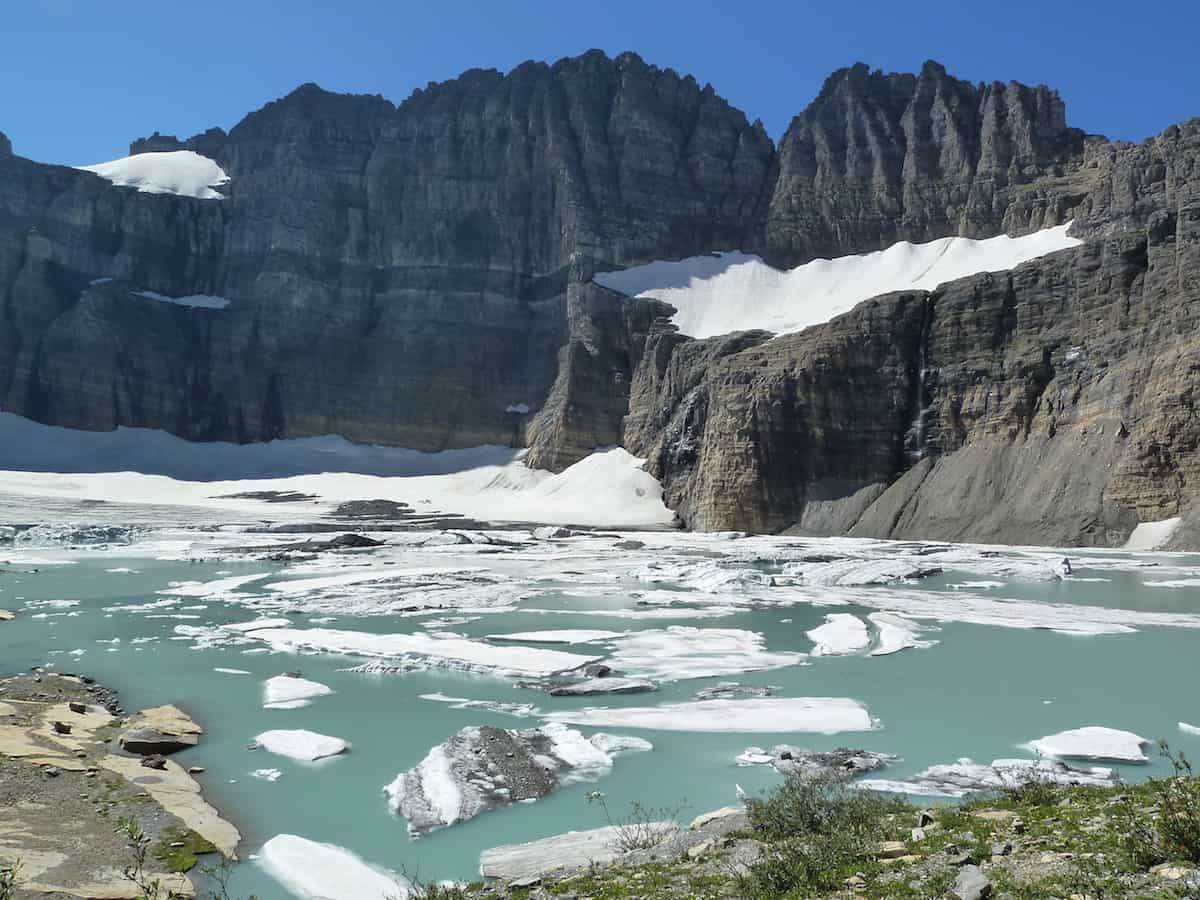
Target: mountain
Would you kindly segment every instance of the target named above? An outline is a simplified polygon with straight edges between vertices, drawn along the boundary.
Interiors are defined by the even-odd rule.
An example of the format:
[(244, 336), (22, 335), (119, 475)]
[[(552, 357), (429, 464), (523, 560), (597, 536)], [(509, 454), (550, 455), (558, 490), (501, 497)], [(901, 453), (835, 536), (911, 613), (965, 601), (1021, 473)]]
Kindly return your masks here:
[[(860, 64), (835, 73), (775, 146), (762, 127), (687, 75), (595, 51), (552, 64), (526, 63), (506, 74), (476, 69), (393, 104), (380, 97), (336, 95), (306, 84), (225, 132), (215, 128), (187, 140), (158, 135), (133, 142), (134, 176), (46, 166), (18, 157), (0, 135), (0, 408), (48, 424), (103, 431), (122, 425), (161, 429), (192, 440), (256, 441), (337, 433), (349, 439), (431, 451), (490, 443), (529, 447), (528, 464), (558, 470), (611, 443), (643, 456), (687, 526), (1073, 544), (1121, 544), (1137, 523), (1185, 515), (1175, 541), (1200, 545), (1192, 524), (1198, 427), (1191, 396), (1200, 272), (1200, 122), (1184, 123), (1141, 145), (1116, 144), (1068, 127), (1063, 102), (1049, 88), (960, 82), (931, 61), (917, 74), (882, 74)], [(658, 299), (624, 298), (592, 280), (597, 273), (721, 251), (740, 250), (777, 269), (931, 239), (1030, 235), (1067, 222), (1081, 243), (1008, 270), (880, 296), (827, 323), (775, 338), (761, 330), (694, 339), (669, 323), (675, 309)], [(184, 191), (177, 168), (158, 187), (129, 179), (204, 157), (224, 174)]]

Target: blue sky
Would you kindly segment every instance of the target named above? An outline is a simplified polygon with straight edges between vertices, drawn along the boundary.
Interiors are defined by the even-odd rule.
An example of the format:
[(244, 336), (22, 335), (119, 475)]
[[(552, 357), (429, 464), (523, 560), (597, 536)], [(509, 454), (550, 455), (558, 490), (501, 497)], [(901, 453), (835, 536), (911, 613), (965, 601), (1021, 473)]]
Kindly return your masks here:
[(915, 71), (926, 58), (936, 58), (963, 79), (1045, 82), (1064, 94), (1071, 124), (1120, 139), (1140, 140), (1200, 111), (1200, 67), (1194, 42), (1200, 31), (1200, 1), (1117, 3), (1112, 0), (982, 3), (727, 0), (637, 0), (528, 0), (524, 2), (453, 0), (272, 0), (181, 2), (173, 0), (5, 0), (0, 11), (0, 125), (21, 155), (49, 162), (88, 164), (124, 155), (130, 139), (156, 130), (187, 136), (214, 125), (229, 128), (248, 112), (310, 80), (330, 90), (381, 94), (399, 103), (416, 87), (453, 77), (468, 67), (509, 69), (525, 59), (553, 60), (597, 47), (614, 54), (631, 48), (655, 64), (690, 73), (765, 125), (775, 138), (811, 99), (830, 70), (859, 61), (890, 71)]

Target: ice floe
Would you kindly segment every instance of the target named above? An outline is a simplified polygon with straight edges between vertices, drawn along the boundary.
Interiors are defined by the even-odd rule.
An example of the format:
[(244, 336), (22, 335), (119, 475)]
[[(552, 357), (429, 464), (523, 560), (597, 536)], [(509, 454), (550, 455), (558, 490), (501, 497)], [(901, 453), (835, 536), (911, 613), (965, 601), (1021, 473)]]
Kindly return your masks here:
[(592, 727), (613, 727), (671, 731), (769, 733), (812, 733), (831, 734), (874, 730), (879, 726), (864, 706), (853, 699), (811, 697), (807, 698), (762, 698), (697, 701), (648, 707), (598, 708), (548, 713), (546, 720)]
[(516, 731), (485, 726), (464, 728), (444, 743), (433, 748), (417, 766), (401, 774), (384, 789), (391, 811), (405, 818), (409, 832), (415, 837), (474, 817), (484, 811), (544, 797), (565, 784), (598, 779), (610, 771), (617, 753), (652, 749), (648, 742), (603, 735), (589, 740), (580, 732), (561, 724), (549, 723), (539, 728)]
[(870, 640), (866, 624), (855, 615), (837, 613), (826, 615), (824, 624), (806, 632), (807, 636), (815, 643), (811, 652), (813, 656), (847, 655), (857, 653), (867, 648)]
[(682, 333), (701, 338), (750, 329), (764, 329), (779, 333), (793, 332), (829, 320), (871, 297), (897, 290), (930, 290), (945, 282), (980, 272), (1007, 270), (1042, 255), (1079, 245), (1080, 241), (1067, 235), (1070, 223), (1014, 238), (1003, 235), (981, 240), (953, 236), (917, 245), (904, 241), (873, 253), (815, 260), (784, 272), (769, 266), (756, 256), (729, 251), (672, 262), (659, 261), (618, 271), (597, 273), (593, 278), (598, 284), (624, 294), (653, 297), (671, 304), (677, 311), (671, 319)]
[(1098, 726), (1087, 726), (1061, 732), (1031, 741), (1027, 746), (1030, 751), (1049, 757), (1106, 760), (1141, 763), (1149, 761), (1142, 749), (1149, 741), (1133, 732)]
[(1187, 734), (1200, 736), (1200, 726), (1193, 725), (1180, 721), (1178, 725), (1180, 732)]
[(400, 875), (368, 863), (352, 852), (336, 845), (321, 843), (294, 835), (284, 834), (273, 837), (264, 844), (257, 856), (257, 863), (286, 890), (302, 900), (405, 900), (412, 895), (409, 883)]
[(320, 651), (356, 656), (384, 658), (418, 667), (439, 667), (508, 675), (541, 677), (569, 671), (595, 661), (598, 657), (520, 646), (496, 646), (468, 639), (452, 638), (441, 639), (425, 634), (374, 634), (367, 632), (327, 629), (299, 629), (269, 628), (249, 634), (255, 639), (268, 643), (272, 648), (289, 651), (303, 650)]
[(767, 652), (762, 634), (740, 629), (701, 628), (690, 626), (670, 626), (666, 629), (637, 631), (618, 636), (613, 641), (616, 650), (608, 661), (612, 667), (633, 677), (664, 681), (716, 676), (771, 669), (800, 664), (806, 660), (805, 654), (789, 651)]
[(314, 698), (334, 693), (327, 685), (300, 677), (281, 675), (270, 678), (264, 683), (263, 702), (264, 708), (275, 709), (292, 709), (308, 705)]
[(504, 642), (569, 644), (592, 643), (600, 642), (622, 637), (624, 633), (600, 630), (553, 630), (487, 635), (488, 640)]
[(893, 755), (857, 749), (840, 748), (830, 751), (815, 751), (790, 745), (778, 745), (769, 752), (757, 746), (749, 747), (734, 760), (740, 766), (772, 766), (783, 774), (795, 773), (807, 779), (822, 778), (849, 778), (875, 771), (896, 761), (897, 757)]
[(918, 634), (931, 630), (929, 626), (922, 626), (904, 617), (888, 613), (877, 612), (869, 614), (867, 618), (877, 629), (876, 647), (870, 652), (872, 656), (889, 655), (905, 649), (925, 648), (935, 645), (937, 641), (917, 638)]
[(259, 746), (271, 753), (302, 761), (312, 761), (341, 754), (349, 747), (343, 739), (303, 729), (293, 730), (270, 730), (259, 734), (254, 738)]
[(1062, 785), (1079, 785), (1105, 787), (1118, 783), (1117, 775), (1111, 769), (1099, 767), (1083, 769), (1069, 767), (1055, 760), (1009, 759), (997, 759), (988, 764), (979, 764), (966, 757), (954, 763), (931, 766), (908, 780), (866, 779), (856, 783), (859, 788), (889, 793), (900, 793), (918, 796), (962, 797), (970, 793), (1018, 787), (1032, 781)]

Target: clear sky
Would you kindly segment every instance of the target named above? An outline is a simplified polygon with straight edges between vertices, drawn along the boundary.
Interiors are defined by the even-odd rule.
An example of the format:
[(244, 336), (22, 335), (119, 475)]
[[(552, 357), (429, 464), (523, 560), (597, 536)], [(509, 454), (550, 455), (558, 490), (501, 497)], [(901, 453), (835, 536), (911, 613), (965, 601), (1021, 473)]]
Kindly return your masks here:
[(916, 71), (925, 58), (937, 59), (959, 78), (1047, 83), (1063, 93), (1071, 124), (1115, 138), (1141, 140), (1184, 118), (1200, 115), (1200, 2), (1193, 0), (1010, 2), (916, 2), (769, 0), (524, 0), (153, 0), (0, 0), (0, 125), (21, 155), (49, 162), (88, 164), (126, 155), (129, 139), (157, 131), (187, 136), (214, 125), (228, 129), (250, 111), (310, 80), (334, 91), (381, 94), (397, 103), (428, 82), (449, 79), (469, 67), (509, 69), (529, 58), (550, 61), (598, 47), (612, 54), (633, 49), (650, 62), (696, 76), (779, 137), (793, 115), (809, 102), (830, 70), (859, 61), (890, 71)]

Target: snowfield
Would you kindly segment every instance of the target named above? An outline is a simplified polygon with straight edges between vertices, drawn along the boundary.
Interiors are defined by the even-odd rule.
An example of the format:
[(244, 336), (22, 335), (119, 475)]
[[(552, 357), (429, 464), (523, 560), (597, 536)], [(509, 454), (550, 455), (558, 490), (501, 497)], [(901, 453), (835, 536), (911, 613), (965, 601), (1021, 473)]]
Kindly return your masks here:
[(171, 151), (139, 154), (98, 164), (78, 168), (98, 175), (118, 186), (135, 187), (139, 192), (155, 194), (169, 194), (207, 200), (222, 200), (224, 196), (213, 188), (229, 183), (230, 178), (215, 161), (191, 151)]
[(661, 261), (614, 272), (596, 273), (595, 283), (630, 296), (646, 296), (666, 302), (678, 309), (672, 320), (682, 333), (701, 338), (752, 329), (765, 329), (782, 335), (831, 320), (868, 298), (898, 290), (931, 290), (942, 283), (978, 273), (1008, 270), (1032, 259), (1083, 243), (1067, 234), (1071, 223), (1015, 238), (1003, 235), (983, 240), (954, 237), (918, 244), (899, 242), (877, 253), (816, 260), (784, 272), (771, 267), (758, 257), (737, 252), (723, 252), (676, 261)]
[(531, 469), (523, 463), (524, 451), (500, 446), (485, 446), (432, 453), (353, 443), (335, 435), (242, 445), (222, 442), (189, 442), (162, 431), (122, 427), (110, 432), (90, 432), (43, 425), (8, 412), (0, 412), (0, 493), (165, 506), (189, 506), (224, 512), (263, 512), (262, 502), (230, 495), (267, 491), (315, 495), (317, 500), (272, 504), (271, 513), (308, 519), (345, 501), (371, 498), (406, 502), (416, 514), (452, 513), (493, 522), (515, 521), (607, 527), (655, 527), (672, 525), (675, 515), (663, 504), (661, 484), (643, 469), (644, 462), (621, 448), (600, 449), (560, 473)]

